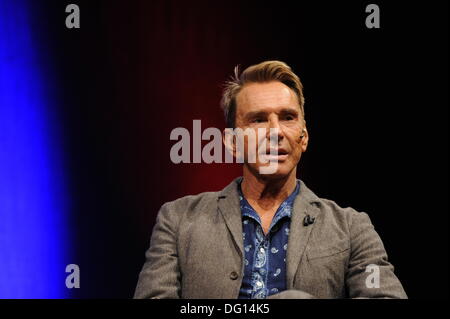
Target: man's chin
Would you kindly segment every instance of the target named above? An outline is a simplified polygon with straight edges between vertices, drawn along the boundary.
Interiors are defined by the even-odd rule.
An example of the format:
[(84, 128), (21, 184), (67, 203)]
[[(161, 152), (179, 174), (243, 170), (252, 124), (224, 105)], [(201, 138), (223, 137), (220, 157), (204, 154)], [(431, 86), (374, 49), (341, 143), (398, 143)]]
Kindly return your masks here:
[(257, 168), (256, 167), (255, 173), (259, 175), (262, 179), (270, 180), (274, 180), (281, 179), (289, 177), (292, 172), (293, 168), (291, 168), (287, 167), (286, 163), (269, 163), (271, 164), (262, 165)]

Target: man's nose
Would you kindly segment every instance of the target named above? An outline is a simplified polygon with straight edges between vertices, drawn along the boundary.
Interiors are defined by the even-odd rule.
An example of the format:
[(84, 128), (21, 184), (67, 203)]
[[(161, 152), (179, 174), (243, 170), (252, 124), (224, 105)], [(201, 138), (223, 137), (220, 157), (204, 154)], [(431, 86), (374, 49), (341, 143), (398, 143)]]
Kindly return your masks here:
[(267, 137), (270, 137), (277, 134), (278, 140), (280, 140), (284, 137), (284, 133), (282, 125), (280, 125), (280, 123), (277, 117), (271, 117), (269, 121), (269, 128), (267, 133)]

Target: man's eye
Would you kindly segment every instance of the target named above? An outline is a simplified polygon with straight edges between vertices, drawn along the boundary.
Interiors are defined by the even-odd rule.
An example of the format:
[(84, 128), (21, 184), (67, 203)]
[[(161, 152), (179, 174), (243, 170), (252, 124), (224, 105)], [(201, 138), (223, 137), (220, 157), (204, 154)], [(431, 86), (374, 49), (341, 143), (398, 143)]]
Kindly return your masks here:
[(263, 123), (264, 121), (264, 119), (260, 118), (256, 118), (251, 122), (256, 123)]

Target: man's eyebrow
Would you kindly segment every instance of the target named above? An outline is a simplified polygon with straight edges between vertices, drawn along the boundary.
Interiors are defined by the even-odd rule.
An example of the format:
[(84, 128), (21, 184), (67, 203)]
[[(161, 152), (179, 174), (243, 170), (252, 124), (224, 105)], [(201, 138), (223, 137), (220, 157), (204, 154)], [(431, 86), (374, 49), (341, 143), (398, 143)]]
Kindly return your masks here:
[(284, 115), (291, 115), (298, 116), (300, 114), (300, 110), (288, 108), (284, 109), (283, 109), (277, 114)]
[(252, 112), (248, 112), (245, 116), (245, 118), (252, 118), (260, 116), (266, 116), (267, 114), (267, 112), (263, 111), (250, 111)]
[(297, 115), (299, 114), (299, 110), (290, 108), (285, 108), (281, 110), (280, 110), (279, 114), (283, 114), (282, 115), (286, 114)]
[[(257, 117), (262, 117), (267, 116), (268, 112), (264, 111), (252, 111), (245, 114), (244, 118), (249, 119), (251, 119)], [(292, 108), (284, 108), (277, 113), (283, 115), (289, 114), (292, 115), (296, 115), (296, 116), (300, 113), (299, 110)]]

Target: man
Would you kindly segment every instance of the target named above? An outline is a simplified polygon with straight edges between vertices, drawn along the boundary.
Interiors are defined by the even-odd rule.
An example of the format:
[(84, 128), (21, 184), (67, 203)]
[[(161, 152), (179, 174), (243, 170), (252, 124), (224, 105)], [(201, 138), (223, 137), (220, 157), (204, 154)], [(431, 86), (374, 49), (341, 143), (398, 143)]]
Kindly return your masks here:
[[(407, 298), (402, 286), (394, 274), (381, 240), (373, 227), (367, 214), (357, 212), (351, 208), (342, 208), (330, 200), (319, 198), (300, 180), (296, 179), (297, 165), (307, 148), (309, 137), (304, 116), (304, 100), (301, 81), (284, 62), (267, 61), (247, 68), (241, 75), (235, 68), (235, 77), (226, 83), (222, 103), (228, 127), (254, 130), (258, 146), (256, 160), (251, 161), (250, 136), (245, 139), (244, 154), (240, 154), (235, 141), (224, 138), (225, 147), (236, 157), (244, 157), (243, 176), (235, 180), (220, 192), (209, 192), (181, 198), (163, 205), (159, 213), (136, 289), (135, 298)], [(259, 144), (261, 140), (271, 138), (275, 131), (276, 143)], [(269, 174), (261, 172), (263, 168), (275, 164), (276, 169)]]

